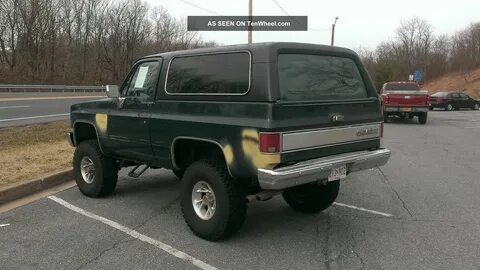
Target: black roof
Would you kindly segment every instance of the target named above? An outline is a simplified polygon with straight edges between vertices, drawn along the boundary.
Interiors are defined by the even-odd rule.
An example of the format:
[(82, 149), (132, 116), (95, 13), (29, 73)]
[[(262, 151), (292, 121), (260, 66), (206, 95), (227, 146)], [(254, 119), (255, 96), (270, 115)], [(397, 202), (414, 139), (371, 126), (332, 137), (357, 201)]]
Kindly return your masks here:
[(350, 49), (339, 47), (315, 44), (288, 42), (266, 42), (264, 43), (243, 44), (204, 48), (192, 49), (167, 52), (147, 56), (144, 58), (155, 57), (159, 57), (168, 58), (186, 55), (201, 54), (238, 51), (249, 51), (253, 56), (253, 62), (271, 62), (276, 61), (277, 53), (307, 53), (327, 55), (335, 55), (351, 57), (357, 57), (356, 53)]

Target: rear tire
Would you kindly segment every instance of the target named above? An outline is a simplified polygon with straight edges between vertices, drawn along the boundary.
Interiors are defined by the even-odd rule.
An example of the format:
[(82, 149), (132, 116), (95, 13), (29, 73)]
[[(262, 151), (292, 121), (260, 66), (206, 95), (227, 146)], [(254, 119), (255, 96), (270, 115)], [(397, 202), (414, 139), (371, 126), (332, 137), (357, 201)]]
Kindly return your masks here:
[(385, 124), (386, 123), (390, 122), (389, 121), (389, 117), (388, 114), (384, 112), (383, 116)]
[(420, 113), (418, 116), (418, 120), (420, 124), (426, 124), (427, 120), (427, 114), (426, 112), (424, 113)]
[(431, 105), (429, 108), (430, 112), (431, 111), (434, 109)]
[(291, 188), (284, 191), (282, 195), (287, 204), (295, 210), (305, 213), (317, 213), (321, 211), (326, 209), (332, 205), (336, 199), (339, 193), (340, 181), (334, 181), (326, 184), (327, 185), (309, 184), (303, 185)]
[(476, 104), (474, 104), (473, 109), (474, 110), (479, 110), (479, 106), (480, 107), (478, 103)]
[[(185, 221), (194, 234), (209, 241), (213, 241), (228, 237), (240, 229), (245, 219), (247, 206), (246, 201), (246, 195), (242, 185), (230, 177), (224, 162), (216, 161), (206, 159), (195, 162), (188, 167), (182, 179), (181, 207)], [(198, 192), (199, 189), (206, 192)]]
[(97, 140), (93, 139), (91, 140), (87, 140), (80, 143), (75, 150), (73, 161), (73, 172), (75, 180), (80, 191), (85, 195), (89, 197), (104, 197), (110, 195), (114, 190), (116, 186), (118, 177), (118, 166), (114, 160), (103, 155), (98, 144)]

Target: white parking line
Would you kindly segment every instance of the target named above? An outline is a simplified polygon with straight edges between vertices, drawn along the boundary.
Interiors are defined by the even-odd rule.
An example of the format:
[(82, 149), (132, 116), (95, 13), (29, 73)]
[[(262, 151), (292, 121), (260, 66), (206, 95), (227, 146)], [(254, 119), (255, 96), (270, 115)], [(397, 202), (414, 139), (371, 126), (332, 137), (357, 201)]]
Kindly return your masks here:
[(393, 217), (393, 215), (391, 214), (377, 211), (364, 208), (351, 205), (340, 203), (334, 202), (334, 205), (345, 207), (361, 211), (368, 212), (374, 214), (383, 216), (388, 217)]
[(27, 108), (31, 106), (23, 105), (21, 106), (8, 106), (0, 107), (0, 109), (6, 109), (21, 108)]
[(10, 226), (10, 224), (0, 224), (0, 227), (3, 227)]
[(82, 209), (71, 204), (66, 201), (55, 196), (49, 196), (48, 198), (69, 209), (80, 214), (93, 219), (99, 221), (139, 240), (150, 244), (178, 258), (188, 262), (196, 266), (201, 269), (210, 270), (218, 269), (217, 268), (208, 264), (185, 253), (176, 249), (169, 245), (149, 237), (138, 232), (134, 230), (124, 226), (116, 222), (95, 214)]
[(57, 117), (62, 116), (66, 116), (70, 114), (68, 113), (64, 113), (66, 114), (55, 114), (49, 115), (33, 116), (29, 117), (15, 118), (1, 119), (0, 122), (16, 121), (21, 120), (33, 119), (42, 118)]
[(473, 126), (469, 127), (464, 127), (468, 129), (480, 128), (480, 126)]

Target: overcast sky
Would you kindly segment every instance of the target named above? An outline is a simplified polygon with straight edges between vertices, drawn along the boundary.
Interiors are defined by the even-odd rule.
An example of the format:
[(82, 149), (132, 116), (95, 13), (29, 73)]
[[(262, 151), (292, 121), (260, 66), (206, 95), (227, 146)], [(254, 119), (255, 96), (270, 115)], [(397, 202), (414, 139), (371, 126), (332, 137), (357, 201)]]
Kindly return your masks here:
[[(335, 45), (356, 49), (360, 47), (374, 48), (382, 41), (388, 40), (394, 37), (394, 31), (401, 21), (416, 16), (423, 17), (433, 26), (435, 34), (451, 34), (467, 26), (472, 22), (480, 22), (480, 0), (450, 0), (446, 1), (406, 0), (399, 1), (373, 0), (333, 0), (329, 1), (309, 0), (276, 0), (290, 15), (308, 16), (308, 27), (316, 29), (329, 29), (325, 31), (280, 32), (253, 32), (253, 42), (276, 41), (289, 41), (326, 44), (330, 43), (330, 29), (335, 17), (339, 17), (336, 29)], [(185, 0), (201, 7), (222, 15), (248, 15), (248, 0)], [(153, 5), (162, 5), (174, 16), (178, 18), (190, 15), (214, 15), (208, 12), (188, 4), (180, 0), (146, 0)], [(214, 40), (223, 44), (247, 43), (247, 34), (243, 32), (199, 32), (205, 40)], [(273, 0), (253, 0), (253, 15), (285, 15)]]

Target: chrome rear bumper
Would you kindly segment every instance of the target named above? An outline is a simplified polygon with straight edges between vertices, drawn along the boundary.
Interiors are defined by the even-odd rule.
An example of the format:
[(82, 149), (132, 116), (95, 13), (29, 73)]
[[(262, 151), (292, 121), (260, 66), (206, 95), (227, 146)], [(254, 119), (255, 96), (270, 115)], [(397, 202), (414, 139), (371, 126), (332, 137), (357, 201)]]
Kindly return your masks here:
[(273, 170), (265, 169), (258, 169), (258, 180), (262, 189), (267, 190), (279, 190), (312, 182), (328, 178), (332, 169), (346, 164), (348, 173), (376, 167), (386, 164), (390, 156), (390, 150), (386, 149), (380, 149), (372, 151), (362, 151), (329, 156), (297, 163), (293, 165), (279, 168)]

